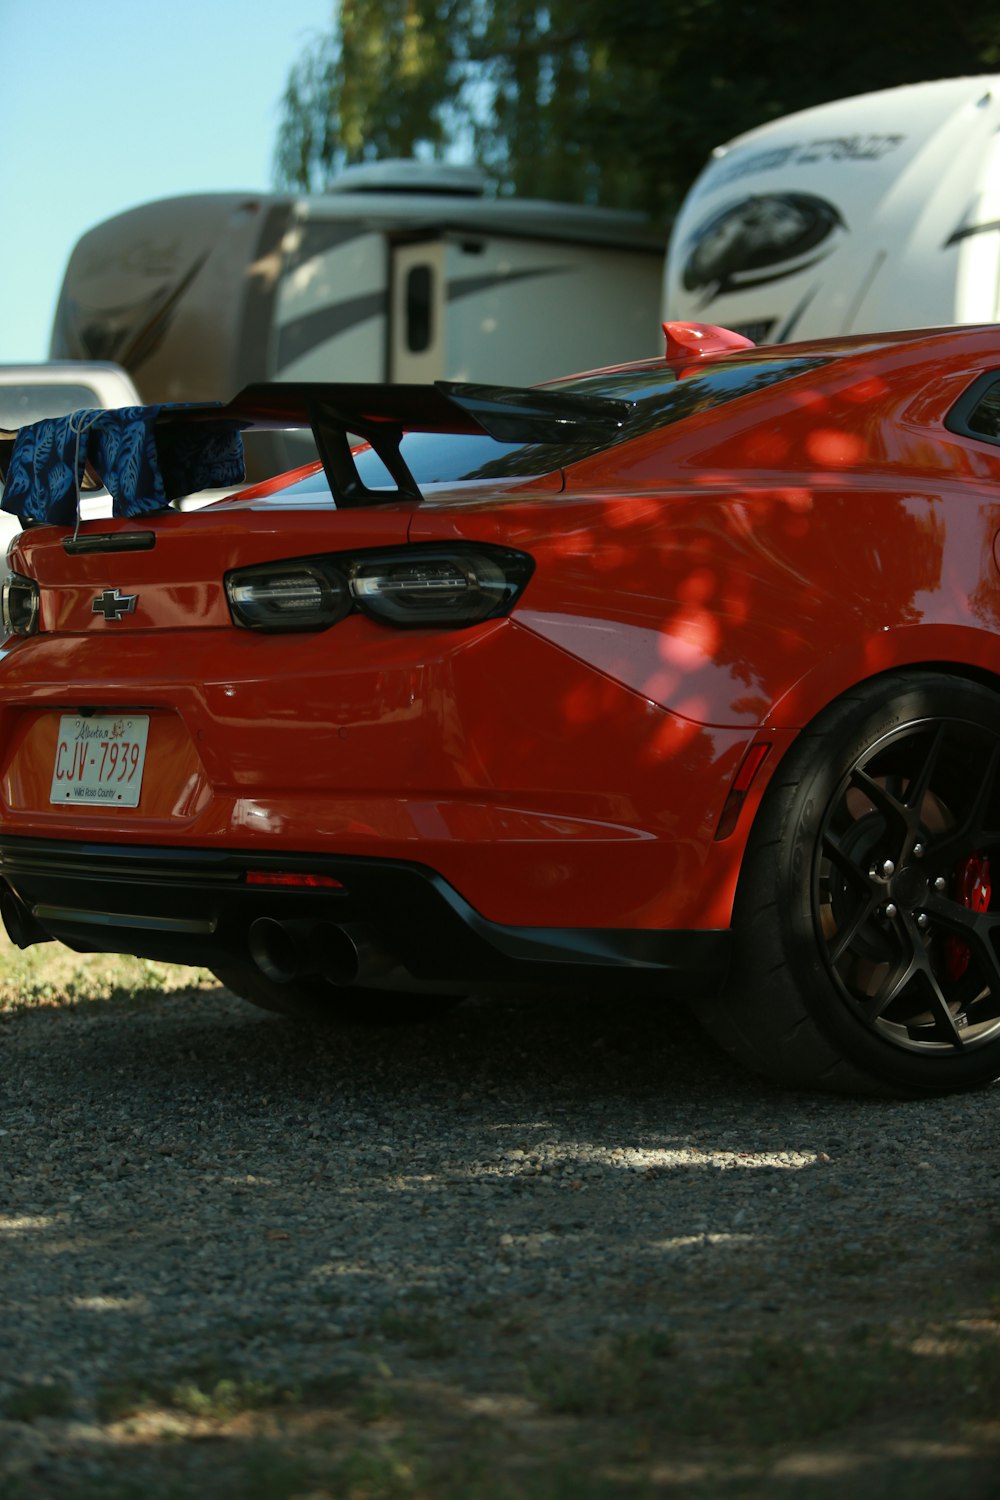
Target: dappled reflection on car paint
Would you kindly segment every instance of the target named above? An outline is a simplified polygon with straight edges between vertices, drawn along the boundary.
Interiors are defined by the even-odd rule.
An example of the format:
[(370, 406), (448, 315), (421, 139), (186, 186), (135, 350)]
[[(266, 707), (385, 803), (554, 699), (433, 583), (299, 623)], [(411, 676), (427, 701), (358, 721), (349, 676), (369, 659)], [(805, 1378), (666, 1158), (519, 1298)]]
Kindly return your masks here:
[[(498, 441), (461, 411), (450, 419), (441, 392), (380, 393), (364, 425), (373, 445), (306, 468), (191, 514), (147, 518), (156, 547), (115, 557), (67, 556), (57, 529), (41, 528), (16, 542), (11, 564), (38, 587), (40, 630), (7, 649), (0, 685), (0, 864), (19, 903), (64, 913), (49, 925), (78, 945), (97, 925), (74, 897), (74, 845), (86, 844), (111, 872), (100, 890), (121, 921), (101, 928), (99, 941), (181, 960), (249, 965), (251, 925), (289, 915), (288, 951), (345, 938), (426, 982), (476, 982), (494, 961), (507, 979), (548, 964), (623, 976), (662, 975), (666, 990), (696, 983), (712, 948), (712, 994), (723, 981), (744, 860), (772, 788), (801, 760), (808, 734), (858, 688), (874, 704), (882, 677), (910, 712), (909, 674), (951, 673), (948, 682), (998, 681), (1000, 441), (954, 423), (955, 403), (1000, 357), (995, 330), (955, 330), (724, 352), (676, 328), (674, 361), (649, 361), (548, 386), (548, 413), (565, 411), (559, 442)], [(921, 936), (930, 891), (945, 890), (935, 921), (962, 943), (964, 874), (988, 871), (987, 823), (934, 879), (915, 873), (907, 787), (923, 741), (914, 740), (895, 777), (821, 858), (801, 814), (801, 887), (815, 896), (814, 939), (887, 951), (912, 917), (911, 963), (933, 987), (941, 966)], [(51, 805), (52, 743), (57, 716), (128, 707), (150, 717), (147, 775), (137, 808)], [(247, 869), (322, 876), (339, 894), (242, 893)], [(506, 434), (541, 397), (476, 388)], [(183, 935), (197, 889), (218, 917), (218, 947)], [(933, 1045), (961, 1049), (965, 1013), (938, 998)], [(139, 601), (126, 619), (108, 623), (92, 606), (109, 582)], [(168, 851), (184, 895), (140, 863)], [(920, 1008), (909, 1009), (904, 1050), (925, 1047)], [(262, 600), (259, 615), (240, 616), (232, 579)], [(870, 744), (841, 773), (863, 779), (878, 747)], [(424, 431), (407, 430), (406, 411), (430, 410)], [(478, 590), (484, 613), (454, 616)], [(931, 692), (944, 741), (951, 720)], [(44, 840), (61, 842), (48, 876)], [(925, 841), (944, 840), (944, 823), (922, 830)], [(386, 591), (377, 614), (365, 589)]]

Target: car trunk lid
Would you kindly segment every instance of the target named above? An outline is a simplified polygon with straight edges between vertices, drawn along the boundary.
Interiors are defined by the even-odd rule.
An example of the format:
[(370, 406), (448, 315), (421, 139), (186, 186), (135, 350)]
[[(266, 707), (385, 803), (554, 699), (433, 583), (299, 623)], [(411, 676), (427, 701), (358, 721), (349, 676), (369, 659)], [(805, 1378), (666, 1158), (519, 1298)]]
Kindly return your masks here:
[(413, 505), (391, 504), (363, 511), (332, 512), (330, 508), (297, 510), (208, 508), (196, 512), (159, 514), (147, 521), (109, 521), (92, 524), (78, 534), (47, 526), (29, 529), (11, 545), (7, 562), (13, 571), (36, 580), (40, 591), (38, 624), (40, 633), (129, 633), (161, 629), (232, 628), (224, 581), (227, 570), (261, 563), (355, 549), (405, 544)]

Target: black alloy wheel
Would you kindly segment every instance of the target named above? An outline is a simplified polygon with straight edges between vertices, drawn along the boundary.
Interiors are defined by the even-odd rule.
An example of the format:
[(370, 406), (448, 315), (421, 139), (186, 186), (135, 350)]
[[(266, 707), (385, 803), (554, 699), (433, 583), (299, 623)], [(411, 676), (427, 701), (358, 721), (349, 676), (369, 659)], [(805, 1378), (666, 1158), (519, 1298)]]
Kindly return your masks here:
[(777, 771), (759, 811), (747, 850), (734, 915), (738, 973), (750, 976), (738, 990), (704, 1009), (707, 1028), (736, 1056), (779, 1082), (848, 1091), (918, 1096), (970, 1088), (1000, 1076), (1000, 901), (993, 896), (992, 870), (1000, 881), (1000, 697), (983, 685), (947, 674), (887, 674), (831, 705), (800, 739)]
[(1000, 732), (962, 719), (936, 717), (908, 724), (863, 754), (844, 777), (827, 810), (814, 863), (812, 897), (814, 921), (831, 977), (860, 1023), (894, 1046), (924, 1054), (971, 1052), (1000, 1037), (1000, 966), (995, 941), (1000, 925), (1000, 911), (991, 911), (990, 852), (998, 838), (995, 808)]

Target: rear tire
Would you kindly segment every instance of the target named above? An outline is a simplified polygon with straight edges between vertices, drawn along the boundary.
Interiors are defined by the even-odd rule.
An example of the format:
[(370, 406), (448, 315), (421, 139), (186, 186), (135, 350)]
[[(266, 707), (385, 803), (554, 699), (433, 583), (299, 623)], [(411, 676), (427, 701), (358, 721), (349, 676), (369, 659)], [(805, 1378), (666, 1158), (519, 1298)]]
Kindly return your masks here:
[(298, 1020), (329, 1025), (353, 1025), (386, 1026), (427, 1022), (446, 1014), (461, 1002), (461, 996), (401, 992), (335, 985), (318, 977), (303, 978), (284, 983), (277, 983), (252, 966), (235, 964), (211, 970), (216, 978), (235, 995), (258, 1007)]
[(921, 672), (889, 674), (860, 688), (825, 709), (790, 751), (763, 799), (748, 843), (734, 910), (734, 974), (740, 978), (722, 999), (699, 1004), (696, 1012), (710, 1034), (741, 1062), (781, 1084), (909, 1098), (955, 1092), (985, 1084), (1000, 1075), (1000, 911), (992, 900), (990, 863), (1000, 871), (1000, 699), (986, 687), (958, 677)]

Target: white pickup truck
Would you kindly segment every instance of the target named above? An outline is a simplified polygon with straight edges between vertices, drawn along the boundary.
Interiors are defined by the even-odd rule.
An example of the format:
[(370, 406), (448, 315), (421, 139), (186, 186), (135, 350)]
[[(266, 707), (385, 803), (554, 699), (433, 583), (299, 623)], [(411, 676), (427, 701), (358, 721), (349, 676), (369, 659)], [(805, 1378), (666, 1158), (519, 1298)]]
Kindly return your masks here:
[[(63, 360), (44, 363), (0, 365), (0, 433), (12, 431), (44, 418), (65, 416), (76, 410), (142, 405), (142, 400), (131, 378), (124, 369), (113, 363)], [(111, 501), (106, 489), (83, 493), (80, 504), (81, 519), (91, 519), (111, 514)], [(0, 548), (5, 552), (11, 540), (21, 529), (16, 517), (0, 510)]]
[(112, 408), (141, 404), (141, 398), (131, 378), (124, 369), (115, 363), (60, 360), (45, 363), (0, 365), (0, 429), (15, 429), (45, 417), (62, 416), (81, 408)]

